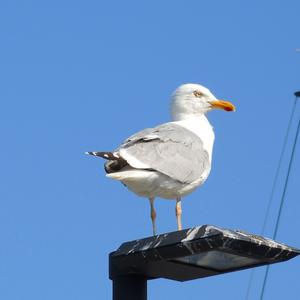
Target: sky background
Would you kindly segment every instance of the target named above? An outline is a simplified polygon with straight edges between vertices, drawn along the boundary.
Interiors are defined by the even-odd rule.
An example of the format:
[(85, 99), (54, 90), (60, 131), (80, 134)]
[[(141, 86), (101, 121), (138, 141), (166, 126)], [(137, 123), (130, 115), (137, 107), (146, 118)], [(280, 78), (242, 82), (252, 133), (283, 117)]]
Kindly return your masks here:
[[(116, 249), (122, 242), (152, 235), (148, 201), (129, 192), (119, 183), (105, 178), (101, 160), (83, 155), (85, 151), (112, 150), (129, 135), (141, 129), (169, 121), (169, 96), (179, 84), (191, 82), (206, 85), (218, 98), (230, 100), (238, 107), (236, 113), (213, 111), (208, 116), (215, 129), (216, 137), (211, 175), (204, 186), (183, 200), (183, 224), (185, 229), (206, 223), (260, 234), (276, 168), (296, 90), (300, 90), (300, 46), (299, 1), (200, 1), (157, 1), (25, 1), (3, 0), (0, 4), (0, 130), (1, 134), (0, 205), (0, 298), (7, 300), (111, 299), (111, 283), (108, 277), (108, 253)], [(183, 283), (160, 279), (149, 282), (149, 299), (244, 299), (251, 271), (242, 271), (234, 273)], [(298, 145), (277, 240), (300, 248), (299, 187), (300, 144)], [(300, 293), (300, 258), (272, 266), (266, 289), (265, 299), (296, 299)], [(157, 200), (156, 204), (158, 233), (176, 230), (173, 201)], [(272, 235), (290, 149), (290, 142), (295, 131), (295, 119), (289, 141), (267, 228), (267, 237)], [(257, 268), (249, 299), (258, 299), (264, 268)], [(299, 102), (296, 117), (300, 115)]]

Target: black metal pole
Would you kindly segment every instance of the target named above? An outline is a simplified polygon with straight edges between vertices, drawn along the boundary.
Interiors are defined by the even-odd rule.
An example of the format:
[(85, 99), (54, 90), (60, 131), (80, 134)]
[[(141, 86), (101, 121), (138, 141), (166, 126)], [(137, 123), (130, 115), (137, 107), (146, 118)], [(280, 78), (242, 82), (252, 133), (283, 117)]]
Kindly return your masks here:
[(113, 300), (147, 300), (147, 278), (142, 276), (118, 276), (120, 277), (115, 277), (113, 280)]

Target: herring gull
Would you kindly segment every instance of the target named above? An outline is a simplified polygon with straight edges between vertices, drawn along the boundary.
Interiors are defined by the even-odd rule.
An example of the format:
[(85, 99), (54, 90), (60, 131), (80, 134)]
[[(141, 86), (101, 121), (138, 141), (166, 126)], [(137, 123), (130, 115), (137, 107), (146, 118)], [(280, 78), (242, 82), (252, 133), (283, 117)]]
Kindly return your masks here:
[(175, 90), (171, 97), (171, 110), (173, 121), (165, 123), (153, 128), (147, 128), (129, 137), (116, 150), (109, 152), (86, 152), (90, 155), (101, 157), (107, 160), (105, 166), (106, 176), (120, 181), (130, 190), (140, 196), (148, 198), (150, 202), (150, 214), (152, 222), (153, 234), (156, 235), (156, 212), (154, 206), (154, 199), (158, 197), (177, 200), (175, 208), (178, 230), (182, 230), (181, 213), (182, 215), (181, 202), (182, 197), (190, 193), (205, 182), (211, 170), (212, 153), (214, 140), (214, 134), (213, 129), (205, 115), (209, 111), (213, 109), (221, 109), (227, 111), (235, 111), (234, 105), (227, 101), (219, 100), (206, 88), (198, 84), (183, 84)]

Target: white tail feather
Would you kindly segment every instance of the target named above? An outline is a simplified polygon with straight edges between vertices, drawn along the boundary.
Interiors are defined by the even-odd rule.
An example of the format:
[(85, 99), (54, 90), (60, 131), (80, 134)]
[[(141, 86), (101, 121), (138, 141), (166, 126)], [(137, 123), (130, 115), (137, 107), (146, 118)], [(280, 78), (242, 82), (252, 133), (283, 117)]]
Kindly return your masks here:
[(157, 172), (149, 172), (148, 170), (144, 170), (132, 169), (134, 170), (129, 170), (117, 172), (106, 174), (107, 177), (117, 180), (124, 181), (135, 181), (147, 178), (154, 175), (152, 174)]

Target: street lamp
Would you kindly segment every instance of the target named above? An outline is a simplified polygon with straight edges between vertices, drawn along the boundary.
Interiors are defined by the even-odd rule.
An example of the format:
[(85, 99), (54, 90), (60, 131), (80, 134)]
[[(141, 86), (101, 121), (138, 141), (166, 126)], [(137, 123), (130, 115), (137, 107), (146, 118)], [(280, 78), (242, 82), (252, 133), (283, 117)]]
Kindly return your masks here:
[(209, 225), (204, 225), (198, 227), (164, 234), (124, 243), (114, 252), (110, 253), (109, 260), (109, 274), (110, 278), (113, 282), (113, 300), (143, 300), (147, 299), (147, 279), (165, 278), (180, 281), (184, 281), (236, 271), (279, 262), (288, 260), (300, 254), (300, 250), (285, 245), (263, 237), (237, 230), (235, 231), (221, 228)]

